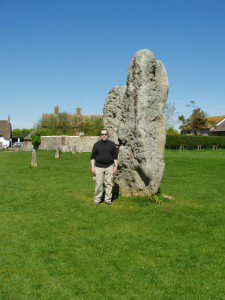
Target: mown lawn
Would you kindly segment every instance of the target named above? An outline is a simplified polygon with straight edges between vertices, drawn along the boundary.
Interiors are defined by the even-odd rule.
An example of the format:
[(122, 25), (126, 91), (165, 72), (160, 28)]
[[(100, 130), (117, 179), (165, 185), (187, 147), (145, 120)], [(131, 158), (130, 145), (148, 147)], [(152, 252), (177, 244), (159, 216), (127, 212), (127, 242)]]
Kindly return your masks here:
[(175, 197), (157, 206), (144, 199), (119, 197), (110, 207), (104, 204), (94, 208), (92, 201), (94, 185), (89, 168), (89, 154), (63, 154), (59, 160), (54, 159), (54, 152), (38, 152), (39, 167), (35, 169), (30, 168), (30, 153), (20, 152), (16, 153), (0, 152), (0, 233), (1, 237), (0, 248), (0, 299), (72, 299), (76, 298), (95, 299), (225, 299), (225, 274), (224, 270), (225, 258), (225, 151), (220, 151), (188, 151), (182, 152), (166, 151), (166, 170), (161, 192)]

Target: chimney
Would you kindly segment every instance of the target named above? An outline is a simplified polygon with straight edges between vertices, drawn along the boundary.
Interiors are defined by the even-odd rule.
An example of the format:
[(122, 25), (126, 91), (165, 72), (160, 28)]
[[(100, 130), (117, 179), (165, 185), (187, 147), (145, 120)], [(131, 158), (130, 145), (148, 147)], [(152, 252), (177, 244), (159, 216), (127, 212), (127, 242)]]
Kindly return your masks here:
[(76, 114), (77, 116), (81, 116), (81, 108), (76, 108)]
[(12, 123), (10, 121), (10, 114), (8, 114), (8, 122), (7, 120), (8, 124)]
[(57, 115), (59, 114), (59, 106), (57, 105), (54, 109), (54, 114)]

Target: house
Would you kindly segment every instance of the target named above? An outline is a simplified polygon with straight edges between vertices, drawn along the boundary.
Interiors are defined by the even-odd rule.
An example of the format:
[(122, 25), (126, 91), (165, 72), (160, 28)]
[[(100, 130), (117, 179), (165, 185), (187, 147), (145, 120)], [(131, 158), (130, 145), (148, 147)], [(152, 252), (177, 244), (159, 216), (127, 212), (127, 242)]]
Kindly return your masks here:
[[(204, 128), (200, 129), (197, 131), (197, 135), (202, 135), (209, 136), (207, 135), (220, 136), (225, 136), (225, 115), (220, 115), (222, 116), (217, 116), (207, 117), (207, 124)], [(191, 130), (181, 130), (181, 134), (193, 134), (195, 133)]]
[(12, 128), (10, 120), (10, 115), (8, 115), (8, 120), (0, 120), (0, 145), (3, 147), (9, 147), (11, 143), (12, 133)]
[(220, 116), (208, 117), (207, 120), (211, 125), (208, 126), (209, 130), (209, 135), (224, 136), (225, 136), (225, 115)]
[(26, 151), (33, 150), (33, 146), (31, 141), (31, 137), (36, 131), (35, 129), (33, 130), (25, 137), (24, 136), (23, 150)]
[[(56, 118), (58, 117), (60, 113), (59, 110), (59, 106), (57, 105), (54, 109), (54, 113), (50, 114), (42, 114), (42, 127), (45, 127), (47, 122), (51, 120), (51, 119), (55, 117)], [(73, 114), (67, 114), (68, 119), (72, 121), (75, 117), (84, 118), (93, 118), (104, 117), (101, 115), (82, 115), (81, 110), (81, 108), (76, 108), (76, 112)]]
[(24, 144), (25, 144), (30, 141), (31, 141), (31, 137), (36, 131), (36, 129), (32, 130), (25, 138), (24, 136)]

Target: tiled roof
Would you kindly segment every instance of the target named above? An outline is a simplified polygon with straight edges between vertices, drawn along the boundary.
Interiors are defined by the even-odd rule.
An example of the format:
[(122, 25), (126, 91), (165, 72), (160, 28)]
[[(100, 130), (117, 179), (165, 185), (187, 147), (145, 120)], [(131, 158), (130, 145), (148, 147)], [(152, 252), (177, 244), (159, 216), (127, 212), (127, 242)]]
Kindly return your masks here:
[[(89, 118), (93, 118), (104, 117), (101, 115), (81, 115), (71, 114), (67, 114), (67, 115), (69, 119), (73, 119), (75, 117), (80, 117), (85, 119), (86, 117), (86, 119)], [(42, 114), (42, 122), (44, 121), (51, 120), (51, 118), (55, 117), (53, 116), (57, 117), (57, 115), (53, 114)]]
[(207, 117), (207, 121), (211, 123), (211, 122), (216, 124), (220, 122), (221, 120), (225, 118), (225, 115), (221, 115), (223, 116), (217, 116)]
[(218, 122), (216, 123), (218, 124), (220, 122), (220, 124), (215, 126), (211, 129), (212, 131), (219, 132), (223, 131), (224, 133), (225, 129), (225, 115), (224, 118), (220, 119), (220, 121)]
[(36, 130), (32, 130), (24, 139), (25, 140), (31, 140), (31, 136), (36, 132)]

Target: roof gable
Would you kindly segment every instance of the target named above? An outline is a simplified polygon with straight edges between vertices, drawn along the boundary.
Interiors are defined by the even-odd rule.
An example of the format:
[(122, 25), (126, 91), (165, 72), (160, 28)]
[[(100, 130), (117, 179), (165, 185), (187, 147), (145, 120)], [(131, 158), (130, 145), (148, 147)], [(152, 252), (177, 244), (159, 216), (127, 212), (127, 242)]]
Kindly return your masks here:
[(9, 140), (11, 139), (12, 135), (12, 128), (10, 122), (9, 124), (7, 120), (0, 120), (0, 136), (4, 137), (4, 139)]
[(217, 131), (215, 132), (221, 131), (225, 131), (225, 118), (223, 119), (219, 122), (217, 124), (214, 128), (211, 129), (211, 131)]
[(217, 116), (207, 117), (207, 121), (210, 123), (218, 124), (221, 120), (225, 119), (225, 115), (221, 115), (223, 116)]

